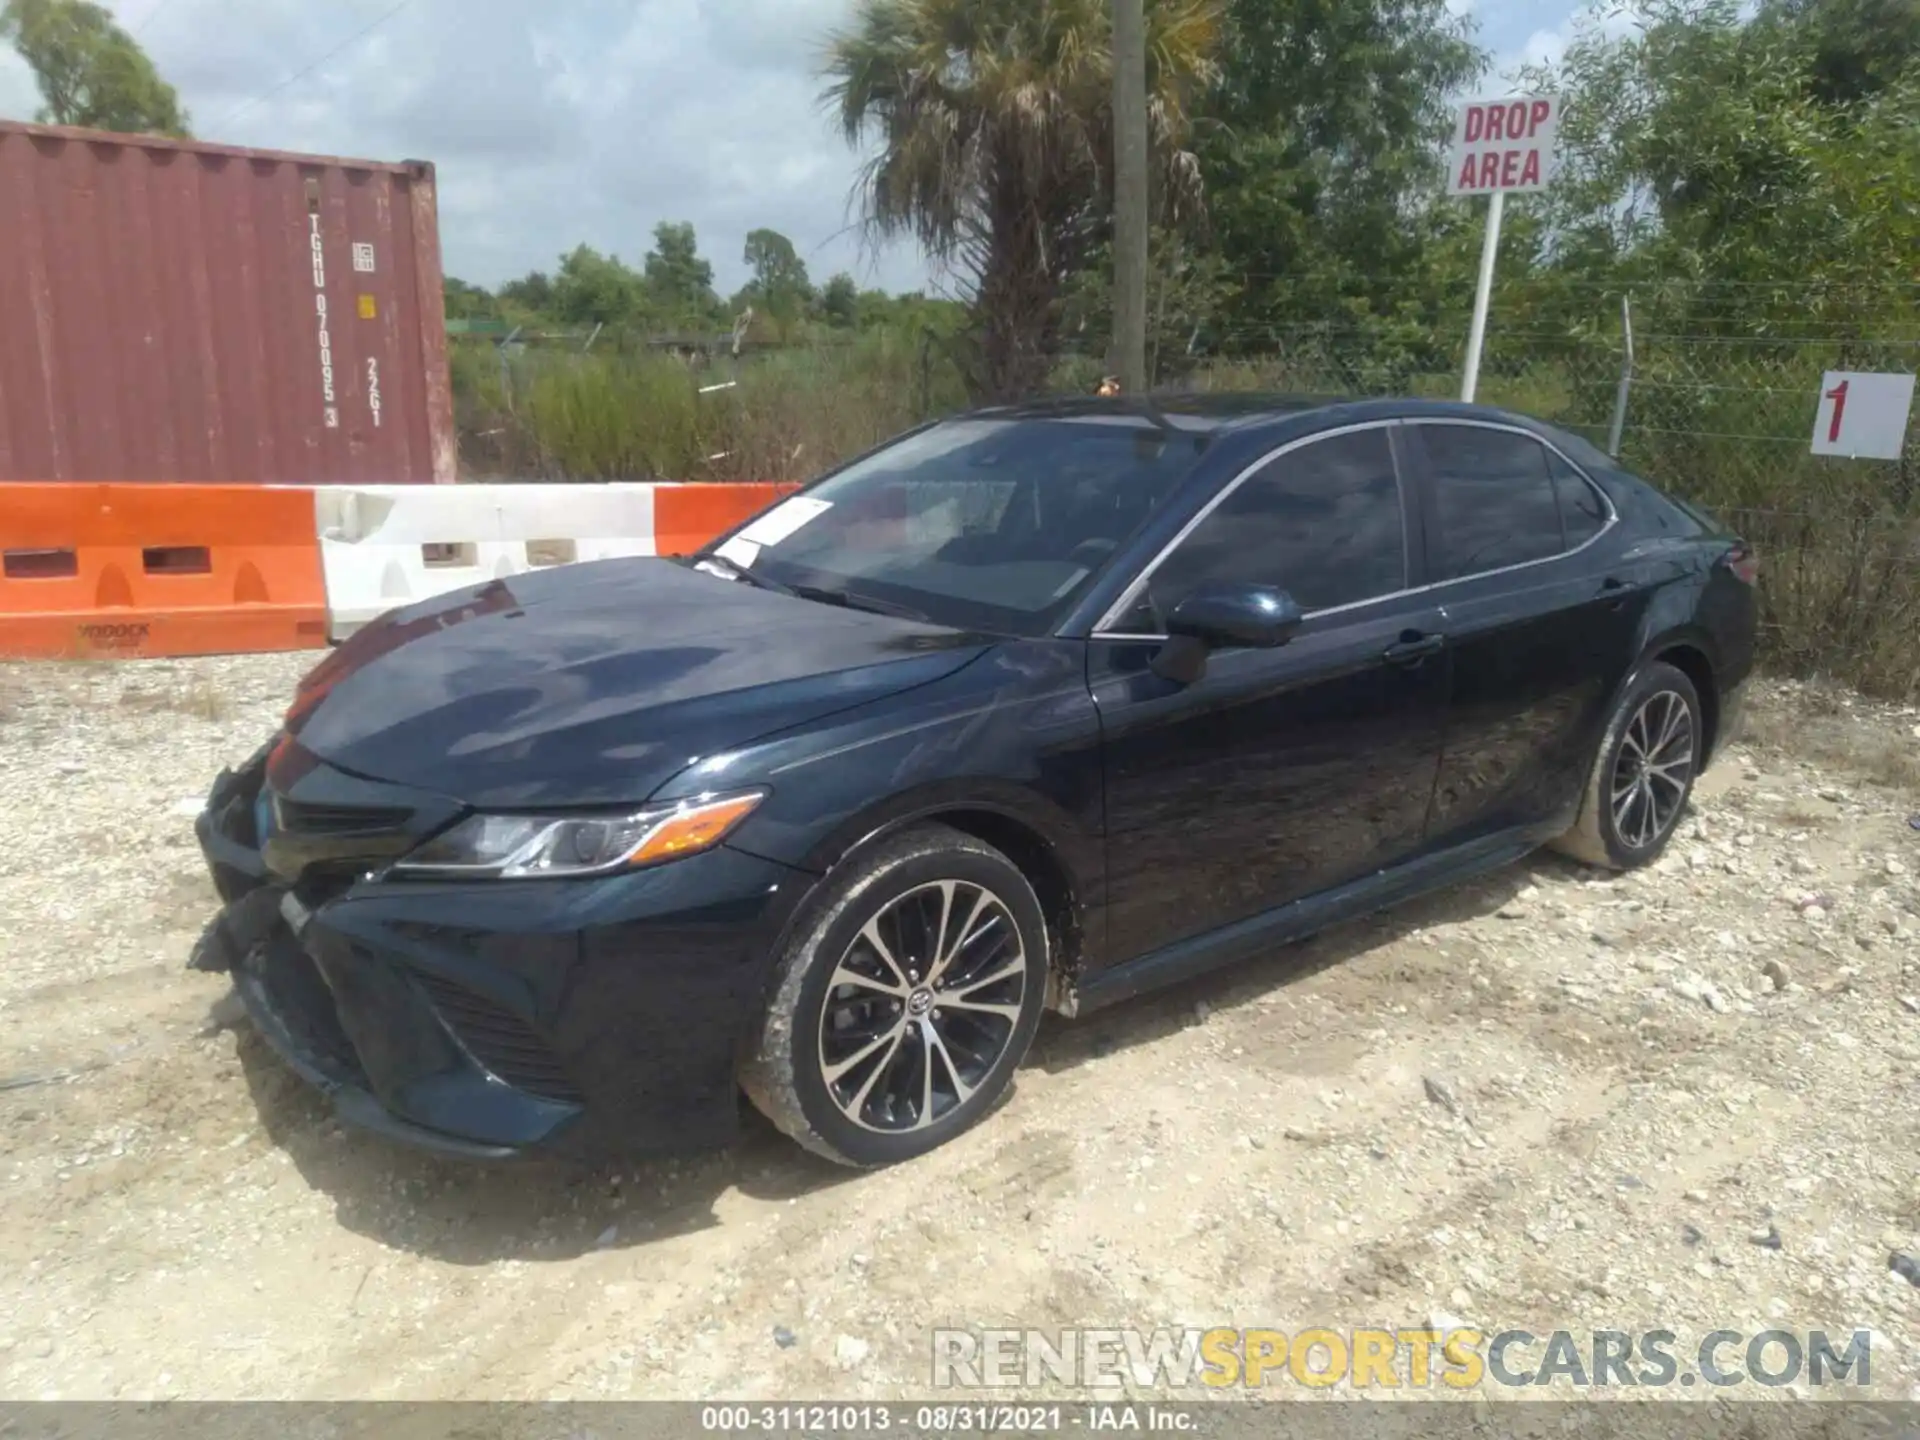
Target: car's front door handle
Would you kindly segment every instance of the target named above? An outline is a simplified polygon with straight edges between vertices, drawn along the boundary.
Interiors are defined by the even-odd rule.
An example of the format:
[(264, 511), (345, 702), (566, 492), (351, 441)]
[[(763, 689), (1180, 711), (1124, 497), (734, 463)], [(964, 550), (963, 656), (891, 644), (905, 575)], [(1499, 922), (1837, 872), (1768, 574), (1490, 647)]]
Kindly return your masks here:
[(1382, 655), (1382, 659), (1391, 665), (1412, 666), (1441, 651), (1445, 645), (1445, 637), (1437, 634), (1421, 634), (1417, 632), (1405, 632), (1401, 641), (1387, 648)]

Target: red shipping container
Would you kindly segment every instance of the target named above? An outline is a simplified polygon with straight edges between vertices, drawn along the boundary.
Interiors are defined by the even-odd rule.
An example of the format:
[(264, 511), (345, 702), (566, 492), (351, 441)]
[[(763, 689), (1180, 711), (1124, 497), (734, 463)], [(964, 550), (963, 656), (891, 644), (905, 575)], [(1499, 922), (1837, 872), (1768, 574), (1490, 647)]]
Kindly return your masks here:
[(293, 484), (450, 483), (456, 478), (456, 448), (448, 374), (434, 170), (427, 162), (376, 163), (0, 121), (0, 481), (144, 481)]

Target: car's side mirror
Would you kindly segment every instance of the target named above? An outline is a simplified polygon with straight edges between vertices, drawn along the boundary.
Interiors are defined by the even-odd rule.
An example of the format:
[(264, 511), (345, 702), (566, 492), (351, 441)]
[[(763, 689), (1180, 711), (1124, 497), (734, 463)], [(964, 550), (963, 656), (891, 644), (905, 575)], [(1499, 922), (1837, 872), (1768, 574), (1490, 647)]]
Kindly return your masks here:
[(1191, 685), (1204, 673), (1207, 653), (1220, 648), (1275, 648), (1288, 642), (1300, 627), (1304, 613), (1288, 593), (1273, 587), (1248, 584), (1217, 583), (1202, 585), (1177, 604), (1167, 621), (1169, 641), (1155, 657), (1151, 668), (1164, 678)]

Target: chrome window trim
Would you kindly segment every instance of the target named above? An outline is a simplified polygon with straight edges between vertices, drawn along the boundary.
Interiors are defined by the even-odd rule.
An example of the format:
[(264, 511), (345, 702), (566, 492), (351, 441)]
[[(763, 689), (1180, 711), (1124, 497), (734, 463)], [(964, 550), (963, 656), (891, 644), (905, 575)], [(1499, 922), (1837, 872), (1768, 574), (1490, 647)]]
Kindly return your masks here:
[[(1466, 417), (1420, 416), (1368, 422), (1322, 431), (1290, 442), (1267, 453), (1236, 476), (1159, 551), (1095, 625), (1088, 638), (1128, 642), (1161, 642), (1170, 638), (1164, 634), (1106, 630), (1134, 604), (1166, 557), (1223, 501), (1268, 463), (1314, 442), (1361, 430), (1394, 426), (1455, 425), (1509, 432), (1534, 440), (1557, 457), (1602, 500), (1608, 517), (1599, 530), (1575, 547), (1540, 558), (1400, 590), (1341, 605), (1303, 613), (1303, 621), (1346, 612), (1567, 559), (1598, 543), (1619, 522), (1619, 512), (1607, 492), (1577, 463), (1549, 439), (1516, 424)], [(1403, 552), (1409, 538), (1403, 535)]]

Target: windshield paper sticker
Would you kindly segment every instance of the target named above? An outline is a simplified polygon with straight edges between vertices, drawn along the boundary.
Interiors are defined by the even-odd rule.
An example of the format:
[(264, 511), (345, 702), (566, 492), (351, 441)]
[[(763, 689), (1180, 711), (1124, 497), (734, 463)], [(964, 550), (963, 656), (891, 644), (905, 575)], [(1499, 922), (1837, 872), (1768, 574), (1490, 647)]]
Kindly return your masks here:
[(751, 568), (757, 559), (760, 551), (760, 546), (740, 536), (735, 536), (717, 547), (714, 553), (721, 558), (742, 568)]
[(737, 538), (761, 546), (777, 545), (822, 513), (832, 508), (832, 502), (804, 497), (793, 497), (785, 501), (756, 520), (740, 532)]

